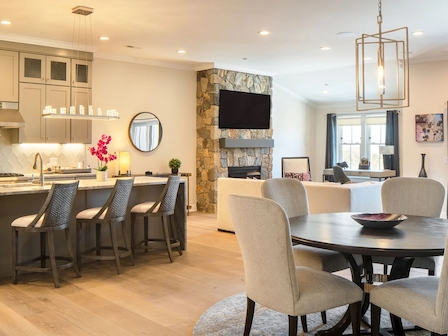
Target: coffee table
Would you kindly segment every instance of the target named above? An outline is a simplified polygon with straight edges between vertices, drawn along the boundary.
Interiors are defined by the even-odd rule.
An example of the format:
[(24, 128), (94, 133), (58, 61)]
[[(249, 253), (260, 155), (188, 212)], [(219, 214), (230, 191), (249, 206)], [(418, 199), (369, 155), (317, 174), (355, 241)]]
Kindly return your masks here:
[[(348, 261), (352, 276), (352, 280), (364, 290), (364, 295), (362, 309), (363, 316), (369, 305), (369, 291), (374, 287), (373, 282), (377, 280), (373, 273), (372, 256), (386, 256), (395, 258), (390, 275), (380, 281), (408, 277), (411, 266), (415, 257), (430, 256), (441, 256), (444, 252), (446, 236), (448, 232), (448, 219), (410, 216), (405, 221), (390, 229), (368, 229), (359, 224), (350, 217), (355, 213), (329, 213), (327, 214), (314, 214), (296, 217), (290, 219), (291, 236), (294, 242), (310, 246), (337, 251), (343, 254)], [(318, 335), (341, 335), (350, 323), (350, 315), (348, 311), (337, 325), (325, 331), (318, 332)], [(353, 255), (362, 255), (364, 272), (362, 275)], [(401, 323), (401, 319), (395, 318), (392, 323)]]

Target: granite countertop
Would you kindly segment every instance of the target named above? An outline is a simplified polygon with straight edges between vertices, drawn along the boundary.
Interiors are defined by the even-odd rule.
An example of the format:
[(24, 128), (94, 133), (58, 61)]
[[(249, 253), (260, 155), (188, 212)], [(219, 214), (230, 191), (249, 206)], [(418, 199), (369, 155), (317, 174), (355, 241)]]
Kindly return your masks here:
[[(27, 194), (42, 193), (46, 193), (50, 190), (52, 182), (48, 182), (42, 187), (39, 185), (31, 185), (26, 183), (22, 185), (18, 184), (18, 186), (0, 187), (0, 196), (16, 195)], [(118, 178), (110, 178), (106, 181), (97, 181), (96, 179), (92, 179), (80, 180), (78, 190), (85, 190), (102, 189), (113, 188), (117, 179)], [(168, 178), (157, 177), (143, 176), (135, 177), (134, 185), (137, 186), (154, 185), (165, 184)], [(64, 180), (58, 183), (66, 183), (73, 182), (76, 180)], [(181, 183), (185, 183), (185, 181), (181, 179)], [(66, 174), (60, 174), (65, 176)]]

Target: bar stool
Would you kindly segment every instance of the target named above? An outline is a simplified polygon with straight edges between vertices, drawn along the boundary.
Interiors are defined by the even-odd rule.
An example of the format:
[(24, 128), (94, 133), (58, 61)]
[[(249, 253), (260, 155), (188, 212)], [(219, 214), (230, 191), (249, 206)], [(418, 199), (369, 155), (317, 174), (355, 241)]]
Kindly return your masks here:
[[(73, 206), (79, 182), (79, 181), (72, 183), (63, 183), (53, 184), (45, 201), (38, 214), (23, 216), (16, 219), (11, 223), (12, 241), (12, 283), (17, 285), (17, 277), (18, 271), (37, 272), (52, 272), (55, 287), (59, 288), (58, 270), (73, 267), (77, 277), (81, 276), (77, 266), (71, 243), (69, 229), (70, 216)], [(18, 248), (19, 244), (19, 231), (30, 232), (40, 232), (40, 256), (25, 261), (19, 262)], [(54, 231), (64, 230), (69, 256), (55, 256)], [(24, 266), (40, 261), (40, 267)], [(63, 260), (68, 262), (63, 264), (57, 265), (56, 260)], [(50, 266), (46, 268), (46, 260), (50, 259)], [(48, 245), (48, 257), (45, 249)]]
[[(78, 267), (80, 267), (82, 258), (93, 260), (115, 260), (118, 275), (122, 273), (120, 259), (129, 256), (133, 265), (135, 265), (133, 256), (128, 241), (125, 228), (125, 219), (127, 207), (134, 180), (134, 178), (129, 179), (117, 179), (114, 188), (105, 204), (101, 207), (92, 208), (84, 210), (78, 213), (76, 217), (76, 255)], [(96, 246), (81, 253), (80, 247), (82, 236), (82, 228), (83, 224), (96, 224), (95, 234)], [(111, 246), (105, 246), (101, 245), (101, 231), (102, 225), (108, 225), (110, 230)], [(121, 223), (122, 234), (125, 246), (118, 246), (117, 235), (115, 227), (116, 223)], [(112, 250), (113, 255), (101, 255), (102, 250)]]
[[(165, 242), (165, 246), (161, 247), (167, 249), (171, 263), (173, 262), (172, 249), (173, 248), (177, 247), (179, 255), (182, 255), (181, 245), (179, 240), (176, 237), (175, 229), (171, 220), (171, 216), (174, 212), (180, 180), (180, 175), (170, 175), (164, 189), (157, 202), (146, 202), (135, 205), (131, 210), (131, 245), (134, 255), (136, 248), (148, 250), (152, 250), (158, 248), (151, 243), (157, 242)], [(160, 217), (161, 220), (164, 238), (148, 238), (148, 218)], [(144, 223), (144, 239), (136, 243), (135, 238), (135, 228), (137, 217), (143, 217)]]

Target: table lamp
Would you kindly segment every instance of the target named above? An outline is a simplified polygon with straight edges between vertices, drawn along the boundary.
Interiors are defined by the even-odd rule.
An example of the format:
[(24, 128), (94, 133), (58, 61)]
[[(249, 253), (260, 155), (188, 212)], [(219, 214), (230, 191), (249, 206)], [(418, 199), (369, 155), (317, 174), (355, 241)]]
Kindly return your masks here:
[(383, 168), (386, 169), (390, 169), (390, 167), (386, 167), (384, 158), (387, 154), (387, 158), (390, 159), (390, 155), (393, 155), (394, 153), (394, 146), (392, 145), (386, 145), (384, 146), (379, 146), (379, 154), (382, 155), (383, 155)]
[(120, 151), (119, 154), (119, 175), (122, 176), (129, 176), (131, 175), (130, 166), (130, 152), (126, 151)]

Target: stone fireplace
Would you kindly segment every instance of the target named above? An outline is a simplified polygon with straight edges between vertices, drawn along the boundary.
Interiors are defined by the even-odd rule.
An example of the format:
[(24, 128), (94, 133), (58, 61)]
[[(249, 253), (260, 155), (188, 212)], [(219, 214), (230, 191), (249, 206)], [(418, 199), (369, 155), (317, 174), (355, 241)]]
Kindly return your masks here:
[(219, 69), (216, 68), (197, 72), (197, 112), (196, 116), (197, 138), (196, 163), (197, 175), (197, 210), (210, 213), (216, 213), (217, 203), (217, 178), (222, 177), (228, 177), (228, 167), (239, 167), (260, 166), (260, 179), (272, 178), (272, 154), (273, 150), (272, 129), (272, 119), (270, 129), (218, 129), (219, 103), (219, 89), (272, 95), (272, 77)]

